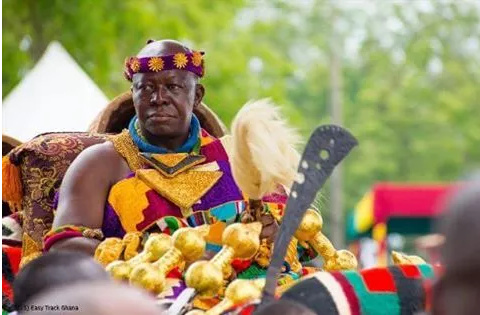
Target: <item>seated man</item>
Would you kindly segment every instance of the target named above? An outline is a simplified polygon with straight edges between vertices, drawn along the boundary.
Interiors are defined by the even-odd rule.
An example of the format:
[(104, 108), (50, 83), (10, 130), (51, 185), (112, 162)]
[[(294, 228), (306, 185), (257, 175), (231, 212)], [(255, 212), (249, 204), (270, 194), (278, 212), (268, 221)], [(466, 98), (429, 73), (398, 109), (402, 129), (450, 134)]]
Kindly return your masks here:
[(27, 265), (18, 274), (13, 284), (15, 309), (20, 310), (25, 310), (29, 307), (25, 303), (37, 295), (56, 287), (64, 285), (69, 285), (82, 282), (103, 281), (109, 281), (110, 279), (108, 275), (101, 265), (96, 262), (90, 257), (82, 253), (64, 251), (45, 254)]
[[(196, 226), (206, 224), (220, 224), (219, 228), (213, 229), (207, 239), (207, 249), (217, 251), (221, 246), (221, 226), (239, 220), (240, 214), (247, 206), (245, 198), (233, 179), (227, 151), (221, 140), (214, 138), (202, 129), (197, 118), (192, 112), (200, 103), (205, 93), (204, 87), (197, 82), (204, 73), (202, 53), (190, 49), (175, 41), (166, 40), (162, 41), (150, 41), (136, 56), (127, 60), (126, 76), (132, 83), (132, 97), (136, 114), (130, 123), (129, 128), (118, 135), (111, 136), (107, 142), (89, 147), (80, 154), (68, 169), (59, 192), (59, 201), (52, 229), (44, 238), (45, 249), (70, 249), (83, 251), (92, 255), (101, 240), (107, 237), (122, 237), (126, 233), (158, 230), (169, 233), (182, 226)], [(274, 207), (283, 207), (286, 201), (286, 194), (278, 194), (266, 200)]]

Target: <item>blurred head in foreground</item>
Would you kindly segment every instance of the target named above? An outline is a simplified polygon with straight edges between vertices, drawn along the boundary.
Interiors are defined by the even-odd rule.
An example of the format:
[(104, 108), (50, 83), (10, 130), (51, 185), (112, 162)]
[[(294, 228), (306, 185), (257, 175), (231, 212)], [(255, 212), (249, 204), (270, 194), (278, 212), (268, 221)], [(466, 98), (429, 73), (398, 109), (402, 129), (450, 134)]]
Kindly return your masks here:
[(447, 205), (444, 218), (441, 223), (441, 231), (445, 236), (445, 242), (442, 251), (442, 258), (444, 269), (444, 273), (434, 288), (433, 314), (454, 314), (459, 315), (477, 313), (480, 308), (480, 196), (480, 177), (476, 176), (473, 180), (465, 184), (459, 191), (454, 194)]
[(108, 281), (109, 277), (104, 268), (91, 257), (82, 253), (66, 251), (60, 251), (56, 252), (51, 252), (39, 257), (28, 264), (19, 272), (13, 283), (15, 309), (22, 310), (26, 301), (43, 292), (59, 286), (73, 284), (81, 282), (100, 281)]
[(109, 282), (87, 282), (71, 285), (56, 287), (37, 296), (27, 302), (27, 305), (38, 306), (44, 306), (43, 310), (31, 312), (20, 312), (19, 315), (31, 313), (45, 315), (63, 314), (90, 315), (108, 315), (112, 314), (119, 315), (157, 315), (162, 313), (159, 308), (155, 305), (155, 299), (143, 291), (136, 288), (117, 283)]
[(315, 313), (311, 310), (305, 306), (292, 300), (284, 299), (286, 300), (278, 300), (268, 304), (256, 310), (254, 314), (257, 315), (279, 314), (290, 315), (314, 315)]

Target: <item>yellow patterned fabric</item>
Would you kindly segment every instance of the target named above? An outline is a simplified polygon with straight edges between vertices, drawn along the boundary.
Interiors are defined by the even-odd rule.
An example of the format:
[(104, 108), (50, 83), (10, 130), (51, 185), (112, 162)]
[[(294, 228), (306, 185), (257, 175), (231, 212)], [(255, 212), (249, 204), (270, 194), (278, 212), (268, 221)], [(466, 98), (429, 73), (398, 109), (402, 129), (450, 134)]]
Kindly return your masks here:
[(188, 157), (188, 153), (174, 153), (172, 154), (152, 154), (152, 157), (156, 160), (164, 164), (169, 167), (173, 167), (175, 166), (186, 158)]
[(133, 232), (137, 231), (137, 225), (144, 220), (143, 211), (149, 204), (146, 194), (151, 188), (141, 180), (135, 177), (136, 178), (128, 178), (121, 181), (114, 185), (111, 189), (108, 199), (109, 204), (111, 205), (118, 216), (122, 225), (126, 232)]
[(137, 147), (134, 143), (127, 129), (124, 129), (120, 134), (116, 135), (109, 136), (108, 140), (112, 142), (114, 146), (117, 151), (126, 161), (132, 171), (135, 171), (143, 167), (144, 161), (141, 159), (139, 155), (139, 151)]
[(137, 176), (153, 189), (165, 198), (178, 206), (182, 209), (189, 209), (196, 202), (219, 180), (223, 173), (219, 171), (206, 172), (202, 171), (189, 171), (181, 173), (171, 179), (160, 174), (156, 170), (148, 169), (137, 171)]
[(218, 221), (210, 225), (209, 233), (207, 237), (206, 238), (207, 243), (218, 244), (222, 244), (222, 235), (227, 225), (226, 223), (221, 221)]
[(140, 157), (145, 161), (146, 165), (150, 165), (164, 176), (170, 178), (176, 177), (180, 173), (184, 172), (205, 161), (205, 157), (201, 156), (202, 155), (186, 154), (181, 153), (177, 154), (166, 153), (168, 154), (154, 154), (148, 155), (141, 154)]
[(23, 233), (22, 242), (22, 258), (20, 264), (20, 268), (21, 268), (28, 263), (41, 255), (42, 251), (42, 247), (38, 245), (38, 243), (33, 240), (27, 233)]

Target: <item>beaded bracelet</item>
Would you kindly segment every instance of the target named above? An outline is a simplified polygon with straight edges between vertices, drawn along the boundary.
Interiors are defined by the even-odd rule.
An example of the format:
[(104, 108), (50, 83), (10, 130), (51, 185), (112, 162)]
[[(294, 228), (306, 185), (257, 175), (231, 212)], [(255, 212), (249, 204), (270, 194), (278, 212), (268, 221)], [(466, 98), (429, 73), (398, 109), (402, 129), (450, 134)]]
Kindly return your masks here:
[(68, 225), (64, 225), (51, 230), (43, 237), (44, 251), (48, 251), (52, 246), (52, 245), (61, 240), (77, 237), (83, 237), (93, 239), (102, 240), (104, 237), (103, 232), (99, 229), (94, 229), (82, 226)]

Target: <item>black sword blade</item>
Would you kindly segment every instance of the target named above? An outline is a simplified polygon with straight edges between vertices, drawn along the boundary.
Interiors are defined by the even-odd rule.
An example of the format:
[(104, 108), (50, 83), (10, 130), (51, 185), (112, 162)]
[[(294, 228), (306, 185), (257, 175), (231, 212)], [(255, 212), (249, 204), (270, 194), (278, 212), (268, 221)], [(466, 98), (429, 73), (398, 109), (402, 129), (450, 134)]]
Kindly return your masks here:
[(330, 175), (337, 164), (341, 162), (358, 143), (356, 139), (346, 130), (338, 126), (332, 125), (325, 125), (317, 128), (313, 133), (308, 141), (305, 149), (298, 169), (299, 177), (292, 186), (288, 200), (285, 213), (276, 238), (274, 244), (274, 250), (266, 278), (261, 305), (264, 305), (269, 302), (274, 298), (275, 291), (277, 284), (277, 279), (282, 267), (288, 246), (306, 211), (311, 205), (317, 193), (322, 187)]

